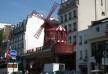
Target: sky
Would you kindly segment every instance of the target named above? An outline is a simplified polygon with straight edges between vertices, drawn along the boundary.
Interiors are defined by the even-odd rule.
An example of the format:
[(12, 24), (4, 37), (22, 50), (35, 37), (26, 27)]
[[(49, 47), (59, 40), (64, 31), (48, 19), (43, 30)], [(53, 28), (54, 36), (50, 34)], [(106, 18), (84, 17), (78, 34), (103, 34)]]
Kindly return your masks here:
[[(34, 10), (35, 10), (45, 15), (46, 17), (49, 11), (50, 11), (51, 7), (52, 6), (54, 2), (60, 3), (60, 0), (0, 0), (0, 23), (6, 23), (15, 25), (16, 24), (20, 22), (28, 16), (26, 15), (28, 15)], [(57, 10), (56, 10), (55, 14), (52, 16), (56, 16)]]

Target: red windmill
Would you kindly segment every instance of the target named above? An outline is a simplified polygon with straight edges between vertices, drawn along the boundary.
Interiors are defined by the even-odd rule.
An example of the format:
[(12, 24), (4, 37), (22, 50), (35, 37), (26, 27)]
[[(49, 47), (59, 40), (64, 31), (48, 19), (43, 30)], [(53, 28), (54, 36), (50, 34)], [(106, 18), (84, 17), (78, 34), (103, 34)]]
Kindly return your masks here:
[(45, 20), (43, 17), (44, 22), (45, 22), (40, 28), (35, 35), (36, 38), (38, 39), (44, 27), (44, 34), (45, 32), (44, 41), (44, 46), (45, 48), (49, 48), (53, 49), (55, 53), (60, 54), (65, 54), (66, 53), (67, 54), (72, 53), (73, 45), (67, 43), (66, 40), (66, 31), (62, 26), (58, 26), (58, 24), (54, 23), (53, 22), (49, 20), (51, 16), (56, 9), (58, 5), (59, 4), (55, 3), (54, 4), (49, 14)]
[(51, 16), (54, 12), (58, 6), (58, 4), (56, 3), (54, 3), (51, 10), (50, 11), (47, 17), (45, 18), (42, 17), (42, 18), (44, 21), (44, 23), (37, 32), (36, 31), (35, 37), (38, 39), (44, 27), (44, 34), (45, 32), (44, 41), (44, 46), (49, 46), (49, 42), (48, 42), (50, 38), (51, 40), (52, 35), (53, 36), (54, 33), (53, 30), (54, 32), (57, 26), (57, 24), (53, 23), (50, 19)]

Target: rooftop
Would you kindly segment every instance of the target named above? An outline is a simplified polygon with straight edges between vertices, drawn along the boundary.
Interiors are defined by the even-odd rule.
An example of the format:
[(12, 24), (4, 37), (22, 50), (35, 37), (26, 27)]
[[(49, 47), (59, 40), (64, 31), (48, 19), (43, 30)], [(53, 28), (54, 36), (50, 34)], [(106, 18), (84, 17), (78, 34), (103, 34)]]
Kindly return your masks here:
[(0, 27), (1, 29), (5, 27), (6, 26), (10, 26), (11, 24), (4, 23), (0, 23)]
[(102, 23), (108, 22), (108, 18), (105, 18), (100, 20), (94, 21), (92, 21), (92, 25), (90, 26), (94, 26), (98, 25)]

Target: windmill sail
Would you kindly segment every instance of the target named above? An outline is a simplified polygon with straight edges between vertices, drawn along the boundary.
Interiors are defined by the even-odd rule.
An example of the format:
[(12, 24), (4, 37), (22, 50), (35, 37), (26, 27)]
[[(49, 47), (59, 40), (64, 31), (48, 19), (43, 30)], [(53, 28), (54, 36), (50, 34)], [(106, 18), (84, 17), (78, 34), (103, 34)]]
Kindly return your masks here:
[(38, 39), (43, 29), (43, 27), (40, 27), (40, 29), (36, 32), (37, 33), (33, 36)]
[[(48, 20), (54, 12), (56, 9), (58, 5), (57, 3), (54, 3), (46, 19), (43, 19), (45, 22), (48, 21)], [(41, 26), (34, 36), (34, 37), (38, 39), (44, 27), (44, 25), (45, 25), (47, 24), (43, 24), (43, 26)]]

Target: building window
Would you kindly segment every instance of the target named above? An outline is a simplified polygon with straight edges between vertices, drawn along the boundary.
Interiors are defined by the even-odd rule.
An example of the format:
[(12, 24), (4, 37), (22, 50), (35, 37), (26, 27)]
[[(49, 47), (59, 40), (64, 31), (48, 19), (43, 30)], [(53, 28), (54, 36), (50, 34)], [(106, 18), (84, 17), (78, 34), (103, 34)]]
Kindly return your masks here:
[(91, 45), (92, 51), (92, 56), (95, 56), (96, 51), (94, 51), (98, 49), (97, 48), (96, 43), (92, 43)]
[(85, 39), (84, 44), (87, 44), (87, 40), (86, 41)]
[(73, 36), (73, 40), (74, 42), (72, 43), (76, 44), (76, 35)]
[(96, 27), (96, 32), (99, 32), (100, 30), (100, 28), (98, 27)]
[(106, 30), (108, 28), (108, 24), (106, 24)]
[(71, 42), (72, 39), (70, 35), (69, 38), (70, 39), (68, 39), (71, 44)]
[(63, 15), (65, 16), (65, 20), (63, 21), (67, 22), (67, 14)]
[(21, 48), (24, 48), (24, 43), (22, 41), (21, 46)]
[(80, 52), (80, 60), (82, 60), (83, 56), (81, 49)]
[(64, 27), (66, 30), (67, 32), (67, 26), (64, 26)]
[(73, 31), (77, 31), (77, 23), (75, 21), (73, 24)]
[(69, 14), (69, 20), (73, 19), (72, 18), (72, 13), (71, 12), (67, 13)]
[(72, 27), (70, 23), (69, 25), (69, 34), (71, 31), (71, 27)]
[(87, 52), (87, 48), (85, 51), (85, 52), (86, 57), (88, 53)]
[(76, 18), (77, 16), (77, 11), (75, 9), (73, 12), (73, 17)]
[(73, 40), (76, 40), (76, 35), (74, 35), (73, 38)]
[(82, 36), (80, 36), (79, 38), (80, 42), (79, 40), (79, 45), (82, 45)]
[(63, 23), (63, 16), (60, 16), (61, 23)]
[(80, 40), (79, 45), (82, 45), (82, 41), (81, 42)]

